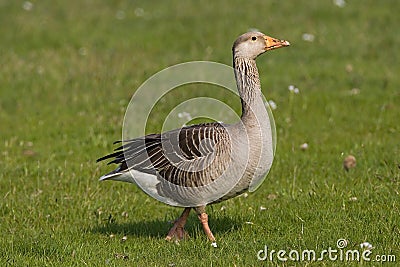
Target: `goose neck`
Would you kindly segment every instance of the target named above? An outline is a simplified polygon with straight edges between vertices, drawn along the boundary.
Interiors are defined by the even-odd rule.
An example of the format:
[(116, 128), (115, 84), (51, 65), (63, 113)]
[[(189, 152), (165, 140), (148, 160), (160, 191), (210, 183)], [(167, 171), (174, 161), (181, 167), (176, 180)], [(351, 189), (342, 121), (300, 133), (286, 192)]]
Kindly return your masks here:
[(234, 68), (237, 85), (242, 104), (242, 119), (256, 115), (256, 114), (260, 108), (265, 109), (262, 96), (261, 87), (258, 70), (254, 59), (234, 57)]

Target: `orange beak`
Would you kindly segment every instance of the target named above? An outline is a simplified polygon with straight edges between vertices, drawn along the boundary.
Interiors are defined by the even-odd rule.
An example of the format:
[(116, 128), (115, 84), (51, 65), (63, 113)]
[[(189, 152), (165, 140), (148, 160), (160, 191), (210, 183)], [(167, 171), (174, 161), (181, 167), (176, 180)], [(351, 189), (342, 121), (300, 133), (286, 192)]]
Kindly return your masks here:
[(289, 46), (290, 44), (289, 42), (285, 40), (281, 40), (267, 36), (264, 36), (266, 46), (265, 49), (267, 51), (283, 47)]

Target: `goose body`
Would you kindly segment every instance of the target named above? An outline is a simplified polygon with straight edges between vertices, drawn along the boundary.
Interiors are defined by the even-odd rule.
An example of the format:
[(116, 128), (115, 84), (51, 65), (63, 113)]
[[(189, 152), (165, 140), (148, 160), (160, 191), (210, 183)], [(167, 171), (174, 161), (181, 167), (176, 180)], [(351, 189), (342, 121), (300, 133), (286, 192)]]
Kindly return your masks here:
[(205, 205), (223, 201), (241, 194), (250, 189), (255, 189), (262, 181), (270, 169), (273, 159), (273, 148), (272, 131), (267, 109), (262, 96), (260, 81), (255, 59), (266, 51), (290, 45), (287, 41), (275, 39), (258, 32), (250, 32), (242, 35), (236, 40), (233, 46), (233, 64), (237, 86), (242, 104), (242, 113), (240, 121), (234, 124), (208, 123), (189, 126), (159, 134), (153, 134), (121, 142), (121, 146), (112, 153), (97, 160), (113, 159), (110, 163), (120, 164), (117, 169), (101, 177), (100, 180), (115, 180), (138, 184), (145, 192), (161, 201), (171, 205), (185, 207), (184, 211), (169, 232), (166, 239), (170, 240), (174, 238), (181, 239), (185, 237), (184, 227), (191, 208), (194, 208), (208, 237), (216, 247), (215, 239), (208, 225), (208, 217), (205, 211)]

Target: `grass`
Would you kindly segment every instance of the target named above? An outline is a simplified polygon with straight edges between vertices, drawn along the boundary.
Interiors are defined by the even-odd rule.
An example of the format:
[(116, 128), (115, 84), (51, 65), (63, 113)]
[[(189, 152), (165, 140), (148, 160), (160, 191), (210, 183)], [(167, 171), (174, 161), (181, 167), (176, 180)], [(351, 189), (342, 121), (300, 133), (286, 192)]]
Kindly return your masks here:
[[(343, 9), (328, 1), (260, 1), (256, 3), (241, 1), (221, 1), (211, 4), (196, 1), (152, 3), (148, 1), (81, 1), (32, 1), (34, 7), (19, 1), (0, 1), (0, 54), (0, 170), (0, 265), (31, 266), (253, 266), (266, 264), (286, 266), (355, 265), (360, 263), (324, 260), (320, 262), (304, 262), (257, 261), (257, 252), (267, 245), (269, 249), (298, 250), (336, 248), (336, 241), (341, 238), (348, 240), (348, 248), (357, 249), (363, 241), (374, 245), (373, 254), (393, 254), (400, 261), (400, 215), (399, 206), (400, 164), (399, 125), (400, 82), (398, 21), (394, 11), (400, 9), (399, 1), (348, 1)], [(293, 44), (290, 48), (274, 51), (258, 59), (265, 96), (278, 104), (274, 112), (278, 136), (277, 151), (273, 167), (266, 181), (256, 192), (209, 207), (211, 226), (219, 242), (219, 249), (213, 249), (202, 233), (196, 218), (191, 214), (187, 229), (192, 237), (188, 241), (177, 244), (164, 242), (163, 238), (170, 226), (167, 222), (177, 217), (182, 210), (167, 206), (147, 196), (134, 186), (122, 183), (98, 183), (98, 177), (112, 168), (95, 163), (95, 159), (111, 151), (113, 141), (120, 138), (123, 116), (131, 95), (150, 76), (166, 67), (186, 61), (209, 60), (231, 64), (231, 43), (240, 34), (254, 27), (277, 38), (285, 38)], [(357, 167), (345, 173), (341, 162), (348, 153), (357, 157)], [(162, 110), (169, 111), (177, 97), (190, 97), (178, 93), (160, 104)], [(150, 127), (156, 128), (166, 114), (157, 112)], [(287, 88), (292, 83), (300, 89), (300, 94), (290, 94)], [(314, 42), (302, 41), (302, 33), (314, 34)], [(304, 152), (298, 147), (305, 142), (310, 145)], [(213, 93), (204, 88), (197, 95)], [(240, 109), (238, 101), (231, 101), (236, 110)], [(379, 264), (363, 261), (364, 266)]]

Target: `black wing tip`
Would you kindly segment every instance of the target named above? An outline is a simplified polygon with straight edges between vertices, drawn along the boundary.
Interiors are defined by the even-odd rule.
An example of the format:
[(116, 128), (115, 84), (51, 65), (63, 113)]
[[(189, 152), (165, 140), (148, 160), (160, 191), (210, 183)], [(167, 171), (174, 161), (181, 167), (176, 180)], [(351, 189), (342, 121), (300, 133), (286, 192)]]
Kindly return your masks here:
[(108, 165), (114, 163), (120, 163), (120, 162), (123, 157), (123, 152), (121, 151), (117, 151), (117, 152), (110, 154), (107, 155), (97, 159), (96, 161), (97, 163), (101, 161), (103, 161), (105, 160), (114, 158), (114, 160), (112, 160), (112, 161), (108, 163)]
[[(108, 159), (115, 157), (119, 154), (120, 154), (121, 150), (124, 147), (122, 146), (115, 148), (113, 153), (108, 154), (102, 157), (97, 159), (96, 162), (97, 163), (105, 160)], [(113, 145), (123, 143), (123, 141), (119, 140), (114, 142), (113, 141)], [(111, 162), (109, 163), (107, 164), (109, 164), (113, 163)]]
[(97, 163), (105, 160), (109, 158), (108, 155), (107, 156), (103, 156), (103, 157), (97, 159), (96, 162)]

